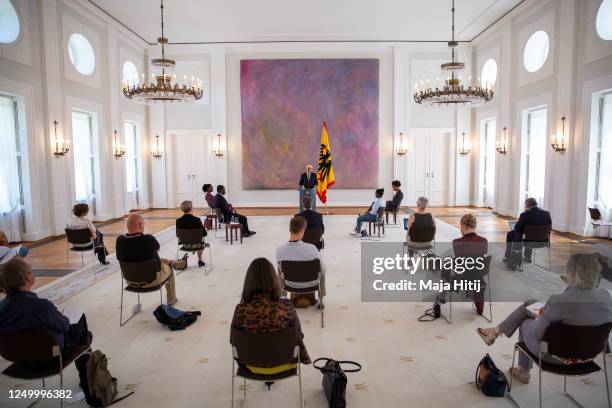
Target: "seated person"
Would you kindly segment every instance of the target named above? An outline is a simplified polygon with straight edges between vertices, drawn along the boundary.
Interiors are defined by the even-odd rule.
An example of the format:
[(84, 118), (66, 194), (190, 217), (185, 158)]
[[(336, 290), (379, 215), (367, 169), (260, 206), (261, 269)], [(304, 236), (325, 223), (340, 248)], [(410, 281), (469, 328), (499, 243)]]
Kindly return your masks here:
[[(292, 304), (288, 299), (280, 297), (281, 292), (277, 276), (272, 263), (265, 258), (258, 258), (252, 261), (246, 273), (240, 304), (236, 306), (231, 325), (235, 328), (249, 332), (258, 333), (276, 332), (293, 326), (298, 333), (300, 350), (300, 362), (309, 365), (311, 361), (303, 341), (304, 336), (301, 329), (299, 318)], [(264, 367), (246, 366), (250, 371), (260, 374), (273, 374), (293, 369), (297, 364), (293, 363), (274, 367)]]
[(77, 323), (71, 324), (68, 318), (61, 313), (53, 303), (46, 299), (40, 299), (32, 289), (35, 282), (35, 277), (29, 264), (22, 257), (15, 257), (3, 265), (0, 275), (0, 285), (7, 295), (0, 303), (0, 332), (5, 333), (41, 327), (48, 329), (62, 351), (70, 345), (90, 345), (92, 341), (92, 334), (88, 330), (86, 318), (83, 314)]
[[(180, 206), (180, 208), (183, 213), (181, 217), (176, 220), (176, 229), (182, 229), (186, 230), (193, 229), (202, 229), (203, 233), (203, 237), (207, 237), (207, 232), (200, 218), (193, 215), (193, 207), (191, 201), (183, 201)], [(205, 264), (202, 258), (204, 247), (204, 238), (201, 244), (191, 244), (187, 245), (183, 244), (181, 248), (187, 252), (192, 251), (197, 252), (198, 260), (198, 266), (202, 268)], [(187, 260), (187, 254), (186, 252), (184, 259)]]
[(243, 215), (237, 213), (233, 208), (227, 201), (224, 196), (226, 193), (225, 187), (222, 185), (217, 185), (217, 193), (214, 198), (214, 204), (213, 208), (217, 208), (221, 210), (224, 219), (223, 221), (227, 223), (231, 222), (232, 218), (236, 218), (238, 222), (242, 225), (243, 229), (243, 233), (244, 237), (249, 237), (255, 234), (257, 232), (249, 230), (247, 217)]
[(212, 212), (213, 209), (214, 201), (214, 195), (212, 194), (213, 190), (213, 186), (210, 184), (204, 184), (202, 188), (203, 191), (205, 195), (205, 199), (207, 203), (209, 208)]
[[(504, 262), (509, 264), (511, 261), (511, 255), (513, 242), (522, 242), (525, 229), (528, 225), (541, 226), (552, 225), (552, 220), (548, 211), (540, 209), (537, 202), (534, 198), (527, 198), (524, 203), (525, 211), (520, 216), (514, 227), (514, 229), (508, 232), (506, 242), (507, 242)], [(525, 246), (524, 257), (525, 262), (531, 262), (532, 249)]]
[(401, 203), (403, 199), (403, 193), (400, 188), (401, 188), (401, 182), (398, 180), (394, 180), (392, 183), (392, 189), (394, 193), (392, 200), (386, 202), (386, 210), (392, 212), (398, 212), (400, 208)]
[[(322, 233), (324, 233), (323, 215), (317, 212), (312, 210), (313, 198), (306, 196), (302, 198), (302, 205), (305, 210), (300, 213), (293, 215), (296, 216), (300, 216), (305, 219), (307, 224), (305, 229), (321, 228)], [(315, 245), (320, 251), (322, 248), (322, 243), (323, 239), (321, 237), (321, 242)]]
[(134, 286), (147, 287), (156, 286), (170, 276), (173, 276), (165, 283), (167, 298), (167, 305), (174, 305), (177, 301), (175, 290), (175, 279), (173, 275), (172, 263), (168, 260), (159, 258), (158, 252), (160, 248), (160, 244), (153, 235), (148, 234), (144, 234), (144, 220), (140, 214), (132, 213), (127, 217), (127, 234), (119, 236), (116, 241), (116, 256), (118, 261), (127, 263), (134, 262), (145, 262), (151, 260), (155, 260), (161, 272), (158, 274), (158, 278), (152, 282), (128, 282)]
[[(467, 214), (462, 217), (460, 222), (462, 237), (452, 240), (454, 257), (471, 258), (476, 258), (483, 257), (487, 254), (488, 248), (488, 242), (486, 238), (476, 234), (477, 221), (475, 216), (471, 214)], [(482, 315), (484, 304), (484, 295), (486, 286), (486, 282), (480, 278), (480, 291), (472, 293), (476, 311), (480, 315)], [(479, 270), (466, 270), (463, 274), (455, 276), (455, 279), (475, 280), (482, 277), (478, 275)], [(442, 270), (442, 277), (446, 282), (450, 281), (450, 270)], [(439, 296), (437, 300), (443, 300), (445, 296)]]
[(23, 258), (26, 257), (29, 251), (27, 247), (21, 246), (17, 249), (15, 249), (12, 253), (10, 248), (8, 239), (6, 235), (3, 231), (0, 231), (0, 265), (6, 263), (15, 256), (19, 256)]
[[(435, 227), (435, 221), (431, 213), (426, 211), (428, 204), (428, 199), (425, 197), (419, 197), (416, 202), (417, 210), (409, 216), (408, 220), (406, 241), (411, 243), (411, 245), (420, 244), (412, 241), (411, 242), (411, 238), (415, 231), (426, 228)], [(431, 243), (423, 243), (424, 245), (428, 245)]]
[[(73, 206), (73, 215), (66, 227), (68, 229), (90, 229), (91, 235), (93, 241), (94, 251), (98, 257), (99, 261), (102, 265), (107, 265), (110, 263), (105, 260), (108, 253), (107, 249), (105, 247), (103, 239), (103, 234), (96, 228), (91, 220), (87, 218), (89, 211), (89, 206), (85, 203), (78, 203)], [(86, 247), (90, 244), (73, 244), (74, 247)]]
[[(305, 243), (302, 240), (306, 227), (306, 220), (300, 216), (291, 218), (289, 225), (289, 241), (277, 248), (276, 253), (276, 257), (279, 269), (282, 275), (282, 271), (280, 266), (282, 261), (308, 261), (319, 258), (321, 267), (321, 275), (319, 295), (322, 297), (326, 295), (325, 282), (325, 267), (319, 251), (313, 244)], [(293, 282), (287, 281), (288, 285), (297, 288), (308, 288), (316, 285), (317, 281), (309, 282)], [(281, 283), (284, 281), (281, 278)]]
[(368, 235), (366, 231), (361, 229), (362, 223), (368, 221), (378, 221), (378, 208), (385, 208), (386, 203), (383, 198), (384, 193), (384, 189), (375, 189), (375, 201), (371, 204), (369, 208), (365, 213), (358, 216), (355, 229), (349, 235), (356, 236), (363, 236)]
[[(561, 277), (569, 287), (562, 293), (551, 296), (542, 309), (534, 316), (527, 310), (527, 306), (534, 304), (534, 300), (528, 301), (519, 307), (497, 326), (489, 328), (480, 328), (476, 330), (485, 343), (490, 346), (502, 334), (510, 338), (519, 328), (519, 341), (524, 342), (531, 353), (539, 355), (540, 343), (547, 328), (552, 322), (561, 322), (569, 325), (582, 326), (598, 326), (612, 321), (612, 299), (610, 294), (605, 288), (598, 289), (601, 277), (599, 262), (593, 254), (574, 254), (569, 257), (564, 273)], [(510, 368), (510, 373), (521, 382), (528, 383), (530, 379), (531, 360), (523, 354), (519, 352), (518, 366)], [(561, 365), (573, 363), (545, 353), (542, 360), (549, 363)]]

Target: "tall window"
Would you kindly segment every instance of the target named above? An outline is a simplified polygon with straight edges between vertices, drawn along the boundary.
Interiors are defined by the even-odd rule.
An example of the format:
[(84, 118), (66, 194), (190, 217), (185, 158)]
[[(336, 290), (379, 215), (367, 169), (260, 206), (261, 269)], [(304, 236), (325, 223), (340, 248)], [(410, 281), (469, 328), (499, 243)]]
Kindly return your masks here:
[(138, 130), (137, 124), (133, 122), (127, 121), (124, 124), (125, 146), (126, 168), (126, 176), (127, 192), (133, 194), (135, 199), (136, 204), (138, 204), (139, 180), (139, 174), (140, 170)]
[(547, 109), (546, 107), (526, 111), (523, 139), (523, 155), (522, 159), (523, 179), (523, 198), (533, 197), (537, 200), (539, 204), (543, 204), (545, 188), (545, 171), (547, 140), (546, 132), (547, 126)]
[(496, 119), (489, 119), (484, 121), (481, 128), (483, 133), (482, 140), (481, 166), (482, 182), (482, 197), (483, 205), (487, 207), (492, 207), (494, 203), (495, 166), (496, 125)]
[(595, 155), (595, 178), (594, 201), (596, 205), (606, 208), (612, 208), (612, 184), (609, 179), (612, 173), (612, 91), (601, 94), (599, 98), (599, 103), (598, 128)]
[(92, 214), (95, 214), (95, 179), (96, 181), (95, 165), (94, 118), (92, 114), (75, 110), (72, 113), (73, 152), (75, 175), (75, 197), (77, 201), (86, 202), (92, 206)]
[(0, 229), (6, 232), (10, 241), (20, 241), (19, 233), (23, 231), (23, 215), (22, 210), (24, 203), (22, 168), (23, 163), (22, 156), (22, 145), (20, 137), (17, 99), (9, 95), (0, 94), (0, 143), (1, 147), (0, 152)]

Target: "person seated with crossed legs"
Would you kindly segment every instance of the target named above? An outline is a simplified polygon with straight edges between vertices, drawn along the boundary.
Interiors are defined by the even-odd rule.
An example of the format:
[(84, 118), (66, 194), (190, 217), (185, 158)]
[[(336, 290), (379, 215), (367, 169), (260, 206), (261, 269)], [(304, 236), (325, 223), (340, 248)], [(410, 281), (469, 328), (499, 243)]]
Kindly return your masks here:
[(0, 273), (0, 286), (7, 295), (0, 303), (0, 332), (6, 333), (42, 327), (46, 328), (50, 333), (62, 350), (71, 345), (90, 345), (94, 336), (88, 329), (86, 318), (83, 313), (77, 323), (71, 324), (68, 317), (64, 316), (53, 303), (46, 299), (40, 299), (32, 289), (36, 280), (30, 264), (21, 257), (15, 257), (2, 266)]
[(403, 193), (401, 190), (401, 182), (398, 180), (394, 180), (392, 183), (392, 189), (394, 193), (392, 200), (386, 202), (386, 210), (392, 212), (398, 212), (400, 208), (401, 203), (403, 199)]
[(244, 237), (249, 237), (256, 234), (256, 232), (249, 229), (247, 217), (236, 212), (231, 204), (229, 204), (225, 197), (226, 191), (225, 187), (222, 185), (217, 185), (217, 193), (214, 198), (214, 208), (220, 209), (223, 215), (224, 220), (225, 224), (231, 222), (232, 218), (236, 218), (238, 222), (242, 225), (243, 229), (243, 233)]
[(356, 237), (361, 236), (366, 236), (367, 232), (361, 229), (363, 222), (372, 221), (376, 221), (378, 218), (378, 208), (385, 208), (386, 204), (385, 200), (383, 198), (384, 193), (384, 189), (380, 188), (375, 190), (375, 200), (370, 206), (367, 211), (363, 214), (358, 215), (356, 222), (356, 226), (353, 232), (349, 234)]
[(173, 275), (172, 262), (166, 259), (161, 259), (158, 254), (160, 248), (160, 244), (154, 236), (149, 234), (144, 234), (145, 222), (140, 214), (133, 213), (128, 216), (126, 223), (127, 227), (127, 234), (119, 236), (116, 241), (116, 256), (118, 261), (127, 263), (134, 262), (145, 262), (154, 259), (161, 272), (158, 275), (157, 279), (150, 283), (144, 282), (130, 282), (131, 285), (144, 287), (157, 286), (169, 276), (173, 276), (165, 283), (167, 298), (167, 305), (174, 305), (177, 301), (175, 289), (175, 278)]
[[(606, 289), (598, 288), (601, 278), (601, 267), (597, 257), (592, 254), (572, 254), (569, 259), (561, 279), (569, 286), (563, 293), (551, 295), (544, 307), (538, 310), (534, 317), (527, 308), (537, 300), (529, 300), (512, 312), (508, 317), (495, 327), (477, 329), (478, 334), (488, 346), (492, 345), (499, 336), (504, 335), (509, 338), (513, 336), (515, 331), (519, 329), (519, 342), (524, 342), (531, 353), (538, 355), (540, 350), (540, 343), (548, 326), (554, 322), (561, 322), (569, 325), (582, 326), (598, 326), (612, 321), (612, 297)], [(510, 367), (510, 374), (526, 385), (530, 379), (530, 372), (533, 362), (524, 354), (519, 352), (518, 367)], [(542, 360), (552, 364), (572, 364), (545, 353)]]
[[(176, 220), (176, 229), (182, 229), (186, 230), (193, 229), (202, 229), (203, 233), (203, 237), (207, 237), (207, 232), (200, 218), (193, 215), (193, 207), (192, 202), (187, 200), (181, 203), (180, 208), (183, 213), (181, 217)], [(183, 243), (182, 247), (186, 252), (183, 258), (186, 262), (188, 256), (187, 252), (194, 251), (197, 253), (198, 259), (198, 267), (206, 266), (203, 260), (204, 239), (201, 244), (195, 244), (191, 247)]]
[[(326, 296), (325, 281), (325, 266), (319, 251), (313, 244), (306, 243), (302, 241), (306, 227), (306, 220), (300, 216), (291, 218), (289, 225), (289, 241), (278, 247), (276, 251), (276, 257), (279, 269), (282, 273), (280, 265), (282, 261), (309, 261), (315, 259), (320, 259), (321, 273), (319, 296)], [(308, 288), (316, 285), (316, 282), (289, 282), (289, 285), (295, 288)], [(297, 307), (307, 307), (313, 304), (308, 301), (299, 303)], [(320, 302), (317, 302), (317, 306), (320, 307)]]

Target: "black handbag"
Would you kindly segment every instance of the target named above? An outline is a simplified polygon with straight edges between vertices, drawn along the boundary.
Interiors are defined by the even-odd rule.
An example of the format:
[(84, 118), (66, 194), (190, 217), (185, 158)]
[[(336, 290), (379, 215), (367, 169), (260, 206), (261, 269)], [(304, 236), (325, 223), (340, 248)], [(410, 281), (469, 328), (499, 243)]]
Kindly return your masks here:
[(506, 377), (501, 370), (498, 369), (489, 354), (486, 354), (481, 360), (478, 365), (475, 376), (476, 387), (486, 396), (499, 397), (504, 397), (508, 386), (508, 382)]
[[(313, 363), (313, 367), (319, 370), (323, 374), (322, 385), (324, 392), (330, 408), (346, 408), (346, 402), (345, 397), (346, 393), (347, 379), (345, 373), (350, 372), (357, 372), (361, 370), (361, 365), (358, 363), (350, 361), (338, 361), (327, 358), (318, 358)], [(346, 364), (356, 366), (356, 368), (350, 369), (343, 369), (341, 364)], [(320, 361), (325, 363), (321, 366), (317, 366), (316, 363)]]

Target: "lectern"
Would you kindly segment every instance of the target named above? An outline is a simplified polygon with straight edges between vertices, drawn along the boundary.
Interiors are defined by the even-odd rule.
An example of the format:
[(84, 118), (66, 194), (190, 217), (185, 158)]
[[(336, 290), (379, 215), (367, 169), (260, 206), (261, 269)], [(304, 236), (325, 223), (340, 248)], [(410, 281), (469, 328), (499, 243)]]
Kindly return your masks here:
[(299, 205), (300, 211), (301, 213), (304, 209), (302, 203), (302, 199), (304, 196), (308, 196), (312, 198), (312, 210), (316, 212), (316, 189), (314, 188), (308, 189), (300, 188), (298, 189), (299, 195)]

